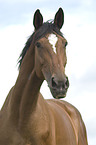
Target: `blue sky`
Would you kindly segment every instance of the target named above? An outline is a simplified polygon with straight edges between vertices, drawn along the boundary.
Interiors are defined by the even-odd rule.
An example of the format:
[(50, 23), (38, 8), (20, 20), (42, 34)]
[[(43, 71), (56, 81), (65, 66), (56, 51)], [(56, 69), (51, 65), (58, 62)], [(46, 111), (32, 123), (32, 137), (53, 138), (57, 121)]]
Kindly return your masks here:
[[(34, 0), (0, 0), (0, 69), (0, 109), (11, 87), (14, 85), (18, 75), (17, 61), (20, 54), (28, 37), (34, 31), (33, 24), (33, 15), (36, 9), (39, 8), (44, 18), (44, 22), (50, 19), (53, 19), (55, 14), (59, 7), (62, 7), (65, 13), (64, 25), (61, 31), (62, 31), (64, 35), (68, 42), (67, 51), (67, 59), (66, 74), (68, 75), (70, 83), (70, 87), (67, 94), (65, 100), (73, 104), (80, 111), (87, 128), (88, 140), (90, 145), (95, 145), (96, 143), (96, 85), (96, 29), (96, 1), (94, 0), (38, 0), (32, 1)], [(52, 98), (51, 94), (45, 81), (41, 89), (42, 95), (43, 93), (44, 98)]]

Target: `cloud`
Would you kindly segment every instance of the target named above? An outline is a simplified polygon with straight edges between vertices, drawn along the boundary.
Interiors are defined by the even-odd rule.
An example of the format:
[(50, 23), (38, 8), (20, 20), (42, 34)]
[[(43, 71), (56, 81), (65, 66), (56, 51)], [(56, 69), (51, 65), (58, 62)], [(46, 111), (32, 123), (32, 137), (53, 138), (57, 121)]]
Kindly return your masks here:
[[(27, 22), (29, 20), (27, 16), (30, 14), (31, 16), (37, 8), (42, 9), (40, 10), (48, 10), (47, 13), (48, 15), (48, 11), (57, 11), (58, 8), (61, 7), (65, 10), (66, 13), (68, 13), (72, 14), (77, 15), (82, 13), (84, 15), (82, 16), (86, 15), (86, 18), (87, 16), (89, 20), (89, 13), (92, 12), (92, 16), (91, 15), (90, 20), (91, 22), (94, 18), (95, 14), (93, 12), (93, 7), (95, 12), (96, 11), (94, 7), (94, 5), (95, 1), (92, 1), (88, 0), (88, 2), (86, 1), (78, 1), (74, 0), (70, 1), (71, 0), (66, 1), (58, 0), (60, 1), (42, 0), (34, 0), (36, 1), (28, 0), (29, 1), (23, 0), (13, 0), (15, 1), (9, 0), (1, 0), (0, 3), (0, 26), (4, 27), (4, 26), (12, 24), (23, 24)], [(55, 4), (54, 10), (53, 8), (54, 2)], [(51, 6), (50, 4), (51, 2)], [(45, 12), (46, 15), (46, 11)], [(86, 14), (84, 14), (85, 12)], [(31, 17), (30, 18), (31, 20)]]
[(96, 117), (92, 117), (89, 121), (88, 120), (86, 124), (87, 126), (87, 133), (89, 138), (88, 142), (89, 141), (88, 143), (92, 145), (95, 145), (96, 141)]
[[(27, 19), (26, 14), (30, 13), (30, 11), (34, 11), (34, 9), (32, 10), (31, 6), (27, 3), (28, 4), (22, 3), (24, 4), (20, 3), (15, 3), (17, 4), (13, 3), (10, 4), (10, 3), (5, 4), (7, 3), (2, 3), (0, 6), (0, 26), (4, 27), (5, 26), (11, 25), (22, 24), (26, 23), (27, 20), (28, 22), (28, 17)], [(32, 12), (31, 13), (32, 15)]]
[(84, 85), (82, 86), (88, 91), (92, 91), (96, 92), (96, 66), (95, 68), (96, 60), (95, 63), (90, 67), (89, 68), (86, 72), (84, 76), (80, 79), (79, 83)]
[(18, 3), (28, 3), (32, 2), (30, 3), (43, 2), (47, 0), (34, 0), (36, 1), (29, 0), (25, 1), (27, 0), (13, 0), (15, 1), (9, 0), (0, 0), (1, 3), (15, 3), (13, 4)]

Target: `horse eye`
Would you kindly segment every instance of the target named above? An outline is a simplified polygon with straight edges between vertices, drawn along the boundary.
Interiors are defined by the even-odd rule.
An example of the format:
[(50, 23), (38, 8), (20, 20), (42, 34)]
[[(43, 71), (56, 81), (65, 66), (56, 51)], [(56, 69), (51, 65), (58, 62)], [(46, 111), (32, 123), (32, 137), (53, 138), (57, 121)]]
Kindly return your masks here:
[(41, 47), (41, 43), (39, 42), (37, 42), (36, 45), (39, 49)]
[(66, 40), (65, 44), (65, 48), (68, 44), (68, 43)]

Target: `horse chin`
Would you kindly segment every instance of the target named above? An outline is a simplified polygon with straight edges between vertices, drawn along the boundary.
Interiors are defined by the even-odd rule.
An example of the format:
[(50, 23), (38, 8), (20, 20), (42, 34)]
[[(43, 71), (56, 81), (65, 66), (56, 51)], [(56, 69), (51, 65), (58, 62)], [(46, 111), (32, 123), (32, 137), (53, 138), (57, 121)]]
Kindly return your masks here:
[(66, 95), (62, 95), (64, 94), (60, 95), (62, 94), (56, 96), (53, 98), (57, 99), (61, 99), (66, 97)]

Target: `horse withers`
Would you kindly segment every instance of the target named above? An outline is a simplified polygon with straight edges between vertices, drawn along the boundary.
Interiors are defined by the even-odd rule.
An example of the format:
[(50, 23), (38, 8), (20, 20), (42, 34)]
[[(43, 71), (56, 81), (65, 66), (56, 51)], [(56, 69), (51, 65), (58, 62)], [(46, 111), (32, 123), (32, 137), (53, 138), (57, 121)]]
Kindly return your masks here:
[[(19, 61), (19, 74), (17, 80), (15, 84), (10, 91), (2, 108), (0, 112), (0, 145), (87, 145), (86, 129), (81, 116), (78, 110), (73, 106), (67, 102), (59, 100), (59, 98), (64, 98), (68, 89), (69, 85), (69, 80), (65, 73), (65, 68), (67, 60), (66, 55), (66, 51), (67, 41), (64, 37), (60, 30), (62, 28), (64, 21), (64, 13), (61, 7), (55, 15), (54, 21), (50, 22), (43, 23), (43, 17), (39, 10), (36, 10), (35, 15), (34, 13), (33, 23), (35, 30), (34, 32), (27, 41), (25, 46), (20, 56)], [(45, 100), (40, 93), (40, 88), (44, 80), (46, 80), (53, 96), (56, 99)]]

